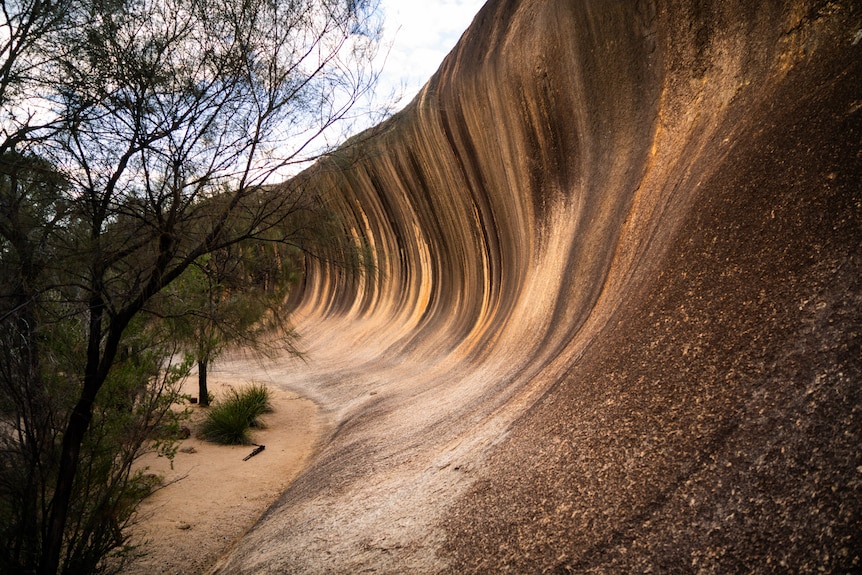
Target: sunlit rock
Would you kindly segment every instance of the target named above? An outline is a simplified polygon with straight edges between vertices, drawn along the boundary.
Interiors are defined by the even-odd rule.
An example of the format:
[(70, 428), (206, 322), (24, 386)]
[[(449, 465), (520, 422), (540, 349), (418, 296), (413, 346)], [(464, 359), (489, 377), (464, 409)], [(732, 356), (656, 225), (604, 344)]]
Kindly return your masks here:
[(222, 564), (223, 573), (494, 573), (841, 572), (862, 569), (862, 449), (862, 291), (862, 73), (862, 13), (852, 0), (829, 2), (491, 0), (414, 102), (332, 160), (303, 175), (304, 183), (323, 191), (358, 240), (372, 248), (378, 268), (362, 280), (321, 262), (312, 268), (296, 310), (310, 363), (290, 367), (283, 382), (318, 401), (328, 415), (330, 432), (313, 463)]

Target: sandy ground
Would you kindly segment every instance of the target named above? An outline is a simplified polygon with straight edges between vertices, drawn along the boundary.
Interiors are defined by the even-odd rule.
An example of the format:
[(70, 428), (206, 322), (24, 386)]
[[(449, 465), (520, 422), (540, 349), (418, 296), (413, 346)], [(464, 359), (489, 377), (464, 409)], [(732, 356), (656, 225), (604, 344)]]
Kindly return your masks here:
[[(272, 392), (274, 412), (263, 416), (265, 428), (254, 431), (252, 441), (266, 446), (265, 450), (247, 461), (242, 461), (255, 446), (220, 446), (195, 438), (195, 424), (203, 415), (203, 409), (196, 406), (192, 417), (192, 437), (182, 441), (172, 467), (167, 459), (148, 454), (140, 463), (149, 467), (149, 471), (164, 476), (164, 485), (141, 505), (138, 524), (132, 529), (132, 543), (141, 544), (144, 554), (123, 571), (133, 575), (172, 574), (193, 575), (207, 572), (218, 558), (228, 551), (278, 497), (303, 468), (316, 445), (320, 432), (320, 421), (317, 406), (311, 401), (271, 383), (255, 380), (256, 383), (266, 383)], [(253, 380), (215, 373), (211, 378), (210, 390), (218, 399), (228, 386), (242, 387)], [(191, 376), (184, 391), (197, 396), (196, 379)]]

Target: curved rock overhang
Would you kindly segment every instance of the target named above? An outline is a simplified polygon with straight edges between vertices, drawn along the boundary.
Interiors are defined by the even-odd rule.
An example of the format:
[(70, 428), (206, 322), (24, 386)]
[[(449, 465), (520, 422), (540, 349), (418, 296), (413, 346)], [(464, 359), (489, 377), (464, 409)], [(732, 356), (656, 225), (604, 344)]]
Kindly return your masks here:
[(347, 227), (374, 253), (376, 272), (362, 279), (322, 262), (312, 265), (296, 311), (311, 359), (307, 366), (292, 366), (283, 382), (313, 397), (326, 411), (332, 428), (316, 459), (219, 568), (225, 573), (644, 572), (810, 572), (860, 569), (862, 521), (862, 291), (862, 69), (862, 12), (855, 2), (490, 0), (432, 79), (409, 107), (302, 177), (326, 195)]

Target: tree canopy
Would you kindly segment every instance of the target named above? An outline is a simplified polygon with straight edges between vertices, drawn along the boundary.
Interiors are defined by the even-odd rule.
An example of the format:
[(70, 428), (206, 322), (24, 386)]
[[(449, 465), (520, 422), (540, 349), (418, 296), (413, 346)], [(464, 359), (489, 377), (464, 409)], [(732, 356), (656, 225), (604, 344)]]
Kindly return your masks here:
[[(0, 263), (4, 272), (0, 288), (0, 317), (4, 347), (0, 367), (0, 548), (0, 570), (47, 573), (111, 570), (106, 556), (125, 545), (123, 530), (135, 506), (118, 504), (139, 497), (130, 464), (167, 414), (164, 401), (181, 373), (167, 363), (177, 349), (163, 326), (147, 319), (161, 294), (185, 273), (251, 250), (251, 244), (288, 246), (302, 254), (311, 254), (325, 204), (319, 195), (300, 184), (273, 185), (278, 178), (324, 151), (319, 146), (372, 89), (376, 76), (371, 64), (379, 37), (379, 19), (374, 2), (358, 0), (2, 0), (0, 35)], [(87, 498), (87, 490), (106, 483), (118, 489)], [(123, 452), (100, 460), (109, 439)], [(83, 508), (79, 501), (112, 502)]]

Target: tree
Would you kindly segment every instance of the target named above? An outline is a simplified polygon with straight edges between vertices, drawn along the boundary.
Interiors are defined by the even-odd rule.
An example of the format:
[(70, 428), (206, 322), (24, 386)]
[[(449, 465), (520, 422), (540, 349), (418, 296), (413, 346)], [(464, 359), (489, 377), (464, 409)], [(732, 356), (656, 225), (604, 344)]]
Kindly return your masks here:
[(293, 345), (295, 334), (287, 323), (282, 309), (290, 286), (296, 278), (300, 264), (296, 259), (300, 254), (279, 243), (246, 242), (227, 247), (202, 257), (191, 265), (154, 303), (161, 308), (158, 313), (169, 319), (177, 338), (193, 355), (198, 366), (199, 400), (202, 406), (209, 406), (208, 369), (211, 363), (227, 346), (232, 345), (263, 352), (286, 349), (294, 354), (299, 354)]
[[(73, 40), (75, 25), (69, 18), (70, 14), (80, 9), (77, 0), (0, 0), (3, 18), (0, 22), (0, 125), (2, 129), (0, 140), (0, 156), (5, 156), (9, 152), (24, 150), (34, 143), (41, 142), (58, 128), (57, 115), (40, 113), (40, 104), (54, 92), (51, 82), (54, 70), (60, 59), (77, 49), (78, 41), (67, 44), (60, 40)], [(74, 111), (66, 110), (67, 120)]]
[(53, 366), (43, 366), (43, 339), (40, 335), (38, 296), (43, 275), (50, 260), (53, 228), (62, 217), (61, 189), (66, 184), (46, 163), (30, 160), (22, 155), (7, 153), (0, 156), (0, 268), (4, 272), (0, 277), (0, 316), (3, 320), (0, 327), (0, 412), (3, 416), (0, 437), (0, 520), (0, 544), (5, 550), (0, 567), (17, 562), (30, 563), (36, 551), (27, 543), (38, 536), (40, 507), (44, 508), (46, 503), (38, 488), (50, 480), (49, 465), (56, 434), (53, 418), (55, 398), (50, 395), (46, 372), (51, 374)]
[[(45, 162), (63, 179), (39, 228), (46, 237), (59, 230), (49, 258), (60, 268), (44, 275), (23, 297), (33, 305), (7, 308), (2, 317), (9, 338), (27, 341), (9, 356), (8, 388), (20, 389), (26, 400), (7, 407), (12, 415), (42, 401), (47, 436), (34, 441), (19, 437), (17, 447), (50, 453), (41, 464), (44, 507), (32, 531), (39, 545), (18, 556), (22, 569), (48, 574), (75, 570), (69, 529), (78, 529), (69, 519), (82, 477), (80, 465), (115, 382), (124, 380), (122, 365), (133, 366), (122, 350), (141, 348), (160, 332), (140, 318), (155, 297), (203, 257), (248, 242), (293, 244), (303, 249), (308, 225), (300, 215), (323, 207), (310, 191), (301, 186), (265, 186), (274, 174), (308, 160), (320, 135), (328, 135), (370, 89), (376, 77), (369, 66), (379, 34), (372, 2), (355, 0), (4, 0), (0, 62), (0, 152), (24, 154)], [(44, 354), (38, 342), (46, 322), (65, 327), (75, 355), (50, 375), (39, 363)], [(17, 223), (11, 222), (4, 233), (4, 255), (26, 262), (17, 246)], [(49, 301), (51, 314), (23, 319), (21, 312)], [(156, 376), (144, 369), (135, 377), (139, 387)], [(58, 394), (69, 404), (61, 409), (51, 404)], [(95, 548), (97, 554), (122, 540), (118, 538)]]
[[(48, 163), (28, 156), (10, 153), (0, 158), (0, 267), (5, 271), (0, 280), (0, 414), (0, 572), (17, 572), (38, 563), (43, 530), (50, 507), (61, 430), (72, 406), (67, 391), (74, 389), (74, 374), (81, 369), (80, 339), (81, 317), (70, 304), (67, 268), (56, 265), (77, 219), (63, 199), (69, 185)], [(131, 465), (166, 428), (176, 427), (178, 420), (170, 405), (175, 402), (177, 383), (188, 367), (165, 363), (175, 353), (170, 341), (139, 321), (127, 328), (123, 344), (137, 347), (137, 355), (117, 358), (105, 382), (100, 399), (94, 406), (93, 420), (81, 448), (82, 473), (78, 473), (70, 506), (72, 519), (66, 533), (65, 571), (89, 572), (114, 549), (124, 545), (123, 529), (133, 515), (135, 503), (148, 491), (141, 472), (131, 473)], [(170, 442), (161, 442), (162, 453), (169, 454), (172, 446)]]

